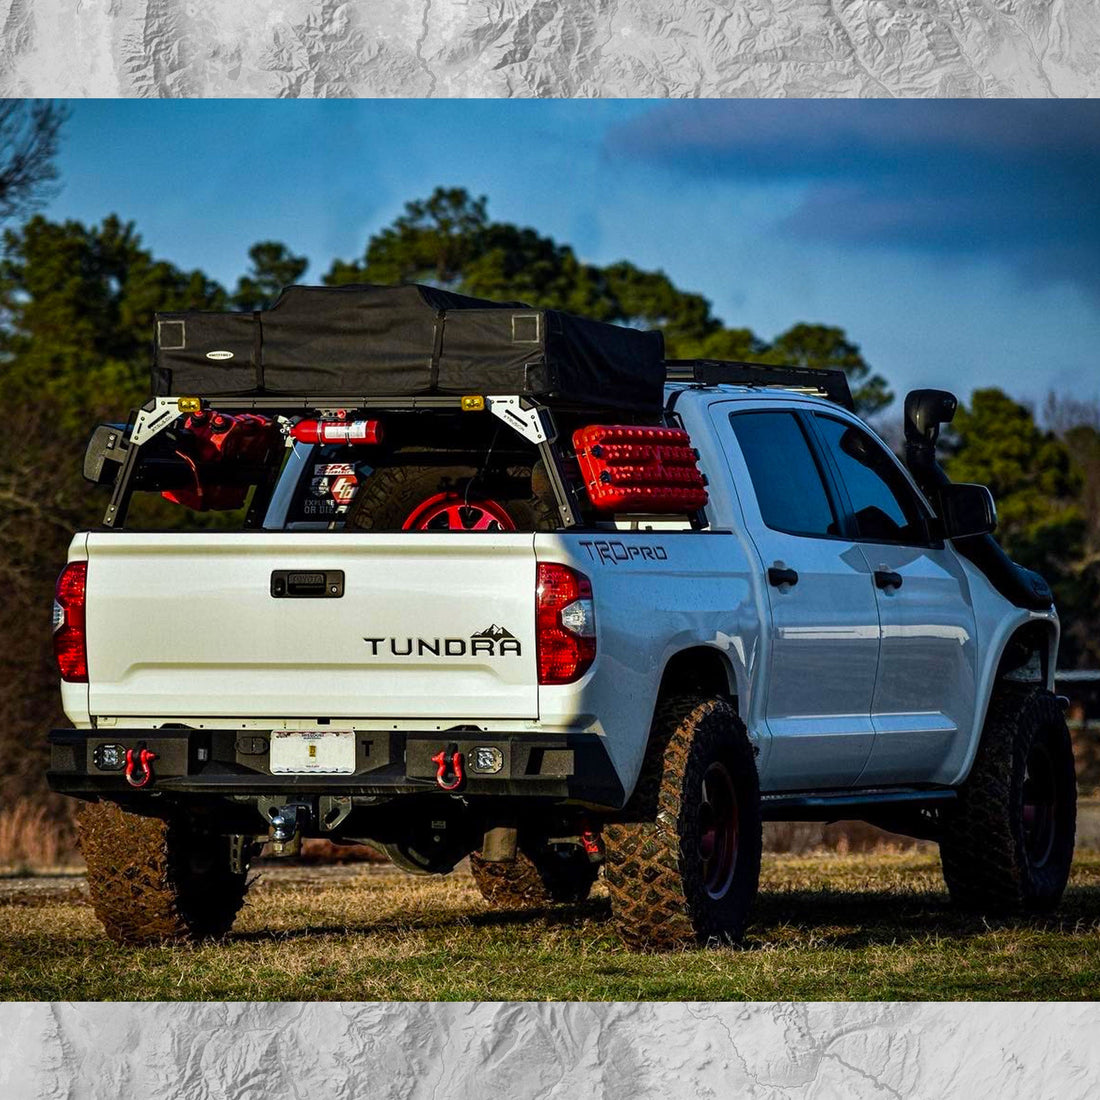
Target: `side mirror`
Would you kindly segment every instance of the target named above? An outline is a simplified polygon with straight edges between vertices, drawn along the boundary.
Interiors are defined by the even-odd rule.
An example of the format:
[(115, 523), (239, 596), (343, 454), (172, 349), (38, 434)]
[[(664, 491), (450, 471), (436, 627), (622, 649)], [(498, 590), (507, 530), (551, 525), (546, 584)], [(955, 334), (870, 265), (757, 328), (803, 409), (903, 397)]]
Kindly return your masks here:
[(940, 514), (945, 536), (951, 539), (968, 537), (990, 533), (995, 529), (997, 521), (995, 504), (990, 490), (982, 485), (961, 483), (944, 485), (939, 490)]

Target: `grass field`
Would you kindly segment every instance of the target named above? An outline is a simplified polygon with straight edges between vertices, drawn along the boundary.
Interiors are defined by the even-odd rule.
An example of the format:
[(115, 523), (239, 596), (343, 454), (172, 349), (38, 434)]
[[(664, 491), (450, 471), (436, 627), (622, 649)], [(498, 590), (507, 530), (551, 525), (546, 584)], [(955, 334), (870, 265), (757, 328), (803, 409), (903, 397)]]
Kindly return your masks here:
[(767, 857), (755, 921), (744, 947), (641, 956), (626, 952), (607, 922), (607, 902), (601, 891), (583, 906), (526, 914), (488, 911), (467, 874), (427, 880), (366, 866), (320, 869), (290, 867), (261, 872), (232, 936), (220, 945), (122, 950), (105, 940), (74, 879), (67, 888), (6, 890), (0, 901), (0, 999), (81, 1000), (314, 1000), (553, 1000), (1088, 999), (1100, 998), (1100, 852), (1081, 853), (1062, 908), (1053, 918), (990, 923), (959, 915), (949, 907), (934, 850), (860, 855), (817, 854)]

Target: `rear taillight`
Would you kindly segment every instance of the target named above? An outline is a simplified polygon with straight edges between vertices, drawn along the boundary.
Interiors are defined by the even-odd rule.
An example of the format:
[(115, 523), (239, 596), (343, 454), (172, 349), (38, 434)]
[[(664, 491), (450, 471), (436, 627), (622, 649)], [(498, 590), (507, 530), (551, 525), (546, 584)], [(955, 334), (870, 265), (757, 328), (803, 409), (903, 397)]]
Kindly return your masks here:
[(85, 609), (87, 562), (79, 561), (68, 564), (59, 576), (56, 587), (53, 611), (53, 635), (55, 656), (62, 679), (69, 682), (88, 682), (88, 674), (85, 623)]
[(543, 685), (564, 684), (578, 680), (593, 663), (596, 653), (595, 613), (591, 583), (584, 575), (564, 565), (553, 563), (540, 563), (538, 567), (536, 614), (537, 654), (539, 683)]

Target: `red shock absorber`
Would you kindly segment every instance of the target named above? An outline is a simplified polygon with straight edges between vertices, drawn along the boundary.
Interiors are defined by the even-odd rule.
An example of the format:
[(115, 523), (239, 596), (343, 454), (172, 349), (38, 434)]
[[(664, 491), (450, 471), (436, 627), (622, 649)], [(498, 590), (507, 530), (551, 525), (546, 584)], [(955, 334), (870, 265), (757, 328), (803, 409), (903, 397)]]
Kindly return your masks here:
[(600, 833), (587, 824), (580, 834), (582, 846), (590, 862), (598, 864), (604, 862), (605, 852), (603, 839)]

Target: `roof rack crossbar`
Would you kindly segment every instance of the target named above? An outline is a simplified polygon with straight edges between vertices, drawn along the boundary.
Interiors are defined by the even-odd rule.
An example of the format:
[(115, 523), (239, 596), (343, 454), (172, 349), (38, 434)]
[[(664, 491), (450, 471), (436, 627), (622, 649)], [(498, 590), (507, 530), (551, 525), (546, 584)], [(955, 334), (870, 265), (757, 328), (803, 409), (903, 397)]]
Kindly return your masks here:
[(850, 411), (854, 411), (854, 404), (846, 375), (843, 370), (709, 359), (666, 359), (666, 380), (672, 382), (686, 382), (706, 385), (733, 384), (749, 386), (774, 386), (818, 393)]

